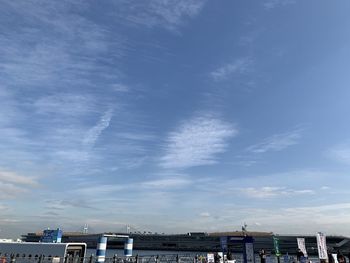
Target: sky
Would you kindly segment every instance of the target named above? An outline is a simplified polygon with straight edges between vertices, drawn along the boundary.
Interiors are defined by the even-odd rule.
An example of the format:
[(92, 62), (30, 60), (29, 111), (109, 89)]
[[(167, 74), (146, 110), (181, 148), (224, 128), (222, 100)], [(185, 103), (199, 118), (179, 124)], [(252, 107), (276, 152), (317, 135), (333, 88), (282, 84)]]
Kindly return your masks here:
[(239, 230), (245, 222), (248, 230), (273, 232), (279, 234), (314, 234), (320, 230), (327, 235), (350, 235), (350, 121), (350, 59), (350, 2), (346, 0), (329, 1), (323, 0), (147, 0), (88, 1), (1, 0), (0, 20), (0, 237), (17, 237), (22, 234), (59, 227), (65, 231), (81, 231), (87, 223), (91, 232), (122, 231), (129, 225), (132, 231), (170, 233), (230, 231)]

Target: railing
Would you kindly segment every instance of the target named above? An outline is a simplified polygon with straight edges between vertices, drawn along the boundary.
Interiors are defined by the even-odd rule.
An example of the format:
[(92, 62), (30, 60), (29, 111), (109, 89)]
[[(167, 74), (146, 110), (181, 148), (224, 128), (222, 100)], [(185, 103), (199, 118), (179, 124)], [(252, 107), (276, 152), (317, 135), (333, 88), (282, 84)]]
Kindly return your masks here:
[[(206, 257), (202, 255), (191, 255), (169, 254), (161, 254), (163, 255), (137, 256), (128, 257), (122, 256), (114, 256), (105, 258), (105, 263), (208, 263)], [(82, 258), (83, 257), (73, 257), (69, 256), (64, 258), (60, 257), (46, 257), (42, 255), (37, 257), (28, 257), (24, 258), (20, 256), (9, 255), (1, 256), (0, 254), (0, 263), (96, 263), (98, 258), (94, 255)], [(280, 262), (287, 263), (292, 263), (297, 261), (292, 257), (288, 257), (288, 260), (282, 257), (279, 262), (276, 257), (272, 255), (267, 262), (270, 263), (276, 263)], [(242, 255), (235, 255), (235, 263), (243, 263), (243, 259)], [(311, 258), (313, 263), (317, 263), (320, 262), (318, 258)], [(260, 259), (256, 254), (255, 259), (255, 263), (260, 263)], [(230, 263), (226, 261), (222, 263)], [(309, 262), (308, 260), (305, 262)]]
[[(123, 257), (119, 256), (107, 257), (105, 259), (105, 263), (206, 263), (206, 259), (203, 257), (199, 257), (191, 255), (185, 255), (172, 254), (168, 255), (141, 256)], [(68, 257), (70, 256), (64, 258), (60, 257), (47, 257), (43, 256), (35, 257), (26, 257), (24, 258), (20, 256), (17, 257), (13, 255), (7, 255), (3, 256), (0, 256), (0, 263), (95, 263), (98, 259), (93, 255), (84, 258), (78, 257)]]

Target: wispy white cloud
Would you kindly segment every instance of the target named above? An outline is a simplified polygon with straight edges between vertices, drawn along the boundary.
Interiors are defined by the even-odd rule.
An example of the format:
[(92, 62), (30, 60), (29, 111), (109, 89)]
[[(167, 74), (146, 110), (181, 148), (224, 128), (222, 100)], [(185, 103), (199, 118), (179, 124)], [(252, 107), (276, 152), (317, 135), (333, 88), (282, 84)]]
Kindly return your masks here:
[(113, 91), (120, 92), (129, 92), (130, 90), (130, 88), (126, 85), (119, 83), (115, 84), (113, 84), (112, 87)]
[(89, 95), (75, 94), (68, 93), (65, 94), (61, 93), (57, 94), (38, 98), (33, 104), (39, 114), (49, 114), (52, 116), (58, 116), (62, 118), (70, 116), (75, 117), (95, 111), (95, 104), (93, 99)]
[(16, 186), (15, 184), (7, 183), (0, 182), (0, 199), (11, 199), (16, 197), (21, 194), (28, 192), (28, 189), (21, 187)]
[(55, 211), (64, 210), (67, 208), (72, 208), (70, 207), (77, 208), (83, 208), (90, 209), (95, 207), (91, 206), (87, 200), (79, 199), (71, 200), (65, 199), (59, 200), (55, 199), (53, 200), (46, 200), (46, 204), (47, 204), (46, 208)]
[(91, 197), (92, 196), (96, 197), (101, 196), (99, 197), (109, 196), (110, 194), (117, 193), (123, 190), (125, 190), (132, 186), (133, 185), (125, 184), (98, 184), (100, 185), (90, 186), (83, 186), (76, 190), (76, 192), (87, 197)]
[(7, 224), (11, 224), (20, 222), (20, 220), (11, 218), (1, 218), (0, 220), (0, 224), (5, 224), (7, 227)]
[(151, 9), (161, 20), (166, 22), (170, 28), (177, 25), (181, 24), (184, 18), (188, 17), (192, 17), (198, 14), (203, 6), (205, 1), (201, 0), (180, 0), (174, 1), (176, 0), (154, 0), (150, 2)]
[(236, 59), (236, 60), (230, 63), (228, 63), (218, 68), (210, 73), (211, 77), (216, 81), (222, 81), (230, 78), (236, 75), (241, 74), (246, 74), (252, 71), (253, 60), (249, 57), (245, 57), (245, 58)]
[(0, 181), (18, 185), (37, 186), (38, 184), (37, 179), (33, 177), (25, 176), (21, 175), (11, 171), (4, 170), (0, 170)]
[(269, 137), (264, 139), (262, 142), (251, 146), (247, 148), (247, 151), (254, 153), (264, 153), (270, 151), (280, 151), (293, 145), (299, 144), (298, 143), (300, 138), (301, 138), (303, 129), (297, 129), (288, 132), (277, 134), (275, 134)]
[(259, 198), (265, 198), (274, 197), (278, 195), (282, 192), (283, 188), (279, 187), (262, 187), (259, 189), (251, 187), (247, 187), (249, 188), (240, 189), (241, 192), (250, 197)]
[(84, 139), (83, 140), (84, 145), (89, 146), (91, 146), (90, 147), (94, 145), (96, 141), (104, 130), (109, 127), (111, 119), (112, 119), (113, 115), (113, 111), (114, 110), (110, 109), (106, 111), (100, 119), (98, 123), (88, 131)]
[(36, 178), (29, 176), (25, 176), (12, 171), (1, 169), (0, 170), (0, 199), (11, 199), (16, 197), (22, 194), (28, 193), (30, 191), (39, 186), (39, 184)]
[(4, 205), (5, 204), (0, 204), (0, 211), (4, 211), (8, 209), (8, 206)]
[(261, 199), (278, 197), (285, 196), (305, 195), (306, 194), (310, 195), (311, 194), (315, 194), (314, 190), (306, 189), (297, 190), (295, 189), (290, 189), (286, 187), (272, 186), (265, 186), (259, 188), (251, 187), (243, 188), (239, 189), (242, 193), (249, 197), (253, 198), (257, 198)]
[(207, 165), (217, 163), (217, 154), (224, 152), (228, 145), (227, 140), (237, 135), (238, 131), (234, 126), (219, 119), (209, 115), (205, 116), (195, 117), (186, 121), (179, 126), (176, 131), (171, 132), (166, 140), (165, 149), (165, 153), (163, 157), (162, 156), (160, 165), (165, 168), (185, 168), (194, 166)]
[(121, 10), (123, 10), (125, 19), (130, 23), (131, 23), (148, 27), (162, 27), (169, 30), (177, 31), (178, 27), (182, 25), (186, 19), (191, 18), (197, 15), (205, 4), (206, 0), (152, 0), (147, 2), (133, 1), (125, 1), (125, 4)]
[(91, 155), (88, 151), (84, 149), (80, 150), (72, 149), (73, 148), (69, 148), (65, 149), (56, 149), (56, 150), (53, 154), (61, 160), (64, 161), (70, 161), (80, 163), (88, 161), (91, 157)]
[(296, 0), (267, 0), (263, 2), (263, 7), (268, 10), (274, 9), (275, 8), (279, 6), (283, 6), (296, 3)]
[(192, 183), (192, 181), (188, 179), (182, 178), (167, 178), (163, 179), (153, 180), (140, 184), (144, 187), (149, 188), (157, 188), (161, 189), (172, 188), (180, 188), (188, 186)]
[(134, 133), (118, 132), (120, 133), (115, 133), (115, 136), (121, 139), (131, 140), (138, 141), (152, 141), (156, 139), (157, 138), (153, 135), (149, 133), (148, 134), (142, 133)]
[(96, 196), (104, 196), (103, 198), (113, 195), (118, 192), (125, 191), (132, 192), (136, 191), (136, 192), (144, 194), (151, 193), (156, 190), (165, 191), (179, 189), (190, 186), (194, 181), (186, 176), (173, 174), (169, 176), (162, 174), (162, 178), (152, 179), (148, 180), (129, 183), (102, 184), (101, 185), (91, 186), (82, 185), (77, 191), (80, 195), (89, 196), (91, 195)]
[(211, 214), (208, 212), (203, 212), (198, 215), (201, 217), (205, 217), (203, 218), (211, 217)]
[(350, 144), (341, 144), (332, 148), (327, 152), (329, 157), (338, 162), (346, 164), (350, 164)]

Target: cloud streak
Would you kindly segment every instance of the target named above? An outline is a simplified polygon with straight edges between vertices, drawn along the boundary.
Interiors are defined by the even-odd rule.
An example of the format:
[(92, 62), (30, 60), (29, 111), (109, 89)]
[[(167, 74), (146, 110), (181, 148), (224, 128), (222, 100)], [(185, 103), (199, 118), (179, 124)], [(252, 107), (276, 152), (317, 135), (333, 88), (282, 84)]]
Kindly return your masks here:
[(76, 117), (88, 114), (95, 111), (95, 104), (93, 99), (88, 95), (69, 93), (58, 93), (56, 94), (42, 97), (37, 99), (33, 104), (34, 108), (35, 108), (37, 113), (42, 114), (46, 114), (52, 116), (57, 116), (61, 118), (70, 117)]
[(302, 132), (301, 128), (296, 130), (292, 130), (292, 131), (273, 135), (264, 139), (263, 141), (257, 144), (248, 147), (247, 150), (249, 152), (256, 153), (256, 154), (260, 153), (264, 153), (270, 151), (280, 151), (285, 149), (291, 146), (298, 144), (299, 140), (302, 136)]
[(156, 188), (160, 189), (171, 188), (182, 188), (188, 186), (192, 183), (192, 181), (184, 178), (167, 178), (163, 179), (153, 180), (146, 182), (145, 182), (140, 185), (146, 188)]
[(348, 144), (340, 144), (328, 150), (328, 156), (332, 159), (341, 163), (350, 165), (350, 145)]
[[(183, 25), (185, 20), (194, 17), (199, 14), (204, 5), (206, 1), (204, 0), (152, 0), (147, 2), (133, 1), (126, 1), (122, 7), (121, 15), (125, 17), (128, 22), (133, 24), (151, 28), (154, 27), (161, 27), (171, 31), (177, 31), (179, 26)], [(120, 6), (120, 3), (117, 4)]]
[(169, 134), (165, 146), (165, 153), (163, 157), (161, 157), (161, 166), (165, 168), (186, 168), (195, 166), (208, 165), (216, 163), (217, 154), (224, 152), (227, 147), (228, 140), (238, 134), (238, 130), (234, 126), (219, 119), (209, 116), (202, 116), (198, 117), (195, 117), (182, 123), (177, 129)]
[(223, 81), (237, 75), (246, 74), (252, 71), (253, 60), (249, 57), (245, 57), (245, 58), (236, 59), (236, 60), (230, 63), (228, 63), (218, 68), (210, 73), (210, 75), (214, 81)]
[(295, 4), (297, 2), (294, 0), (268, 0), (264, 2), (263, 3), (263, 7), (268, 10), (274, 9), (275, 8), (279, 6), (283, 6), (291, 4)]
[(0, 181), (14, 184), (19, 185), (36, 186), (38, 185), (37, 180), (33, 177), (26, 176), (20, 175), (14, 172), (2, 170), (0, 170)]
[(243, 194), (251, 198), (263, 199), (270, 198), (275, 198), (283, 196), (307, 195), (309, 195), (315, 194), (314, 190), (306, 189), (298, 190), (294, 189), (290, 189), (286, 187), (272, 186), (265, 186), (259, 188), (251, 187), (243, 188), (239, 189)]
[(21, 175), (12, 171), (5, 170), (1, 169), (0, 172), (0, 199), (11, 199), (16, 197), (22, 194), (27, 193), (34, 188), (38, 187), (40, 185), (39, 184), (36, 178), (28, 176)]
[(113, 111), (114, 110), (110, 109), (106, 111), (100, 119), (98, 123), (88, 131), (84, 139), (83, 140), (83, 144), (90, 147), (93, 147), (96, 142), (103, 131), (109, 127), (111, 120), (113, 116)]

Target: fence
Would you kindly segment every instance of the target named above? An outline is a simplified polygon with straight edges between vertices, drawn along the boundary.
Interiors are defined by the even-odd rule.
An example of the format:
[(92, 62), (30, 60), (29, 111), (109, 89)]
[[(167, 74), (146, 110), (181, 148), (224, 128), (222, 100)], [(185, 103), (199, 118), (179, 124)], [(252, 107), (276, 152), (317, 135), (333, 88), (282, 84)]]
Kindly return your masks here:
[[(206, 263), (201, 257), (190, 255), (185, 255), (171, 254), (169, 255), (164, 255), (142, 256), (123, 257), (119, 256), (107, 257), (105, 259), (105, 263)], [(97, 259), (94, 255), (87, 257), (82, 258), (80, 257), (67, 257), (63, 258), (57, 257), (49, 257), (41, 256), (31, 257), (31, 258), (12, 255), (5, 255), (0, 257), (0, 263), (95, 263)]]
[[(112, 257), (105, 257), (105, 263), (207, 263), (207, 258), (202, 255), (191, 255), (169, 254), (161, 254), (163, 255), (136, 256), (128, 257), (116, 255)], [(33, 257), (27, 258), (29, 257), (24, 258), (20, 256), (10, 255), (0, 255), (0, 263), (96, 263), (97, 259), (95, 255), (88, 256), (83, 258), (77, 257), (67, 257), (63, 258), (57, 257), (49, 257), (39, 256)], [(279, 262), (276, 257), (268, 257), (266, 261), (268, 263), (276, 263), (280, 262), (287, 263), (293, 263), (298, 262), (292, 257), (288, 257), (288, 260), (282, 258)], [(235, 261), (237, 263), (242, 263), (243, 259), (242, 255), (234, 255)], [(255, 263), (260, 263), (260, 259), (256, 254), (255, 259)], [(312, 262), (317, 263), (319, 262), (319, 258), (312, 258)]]

